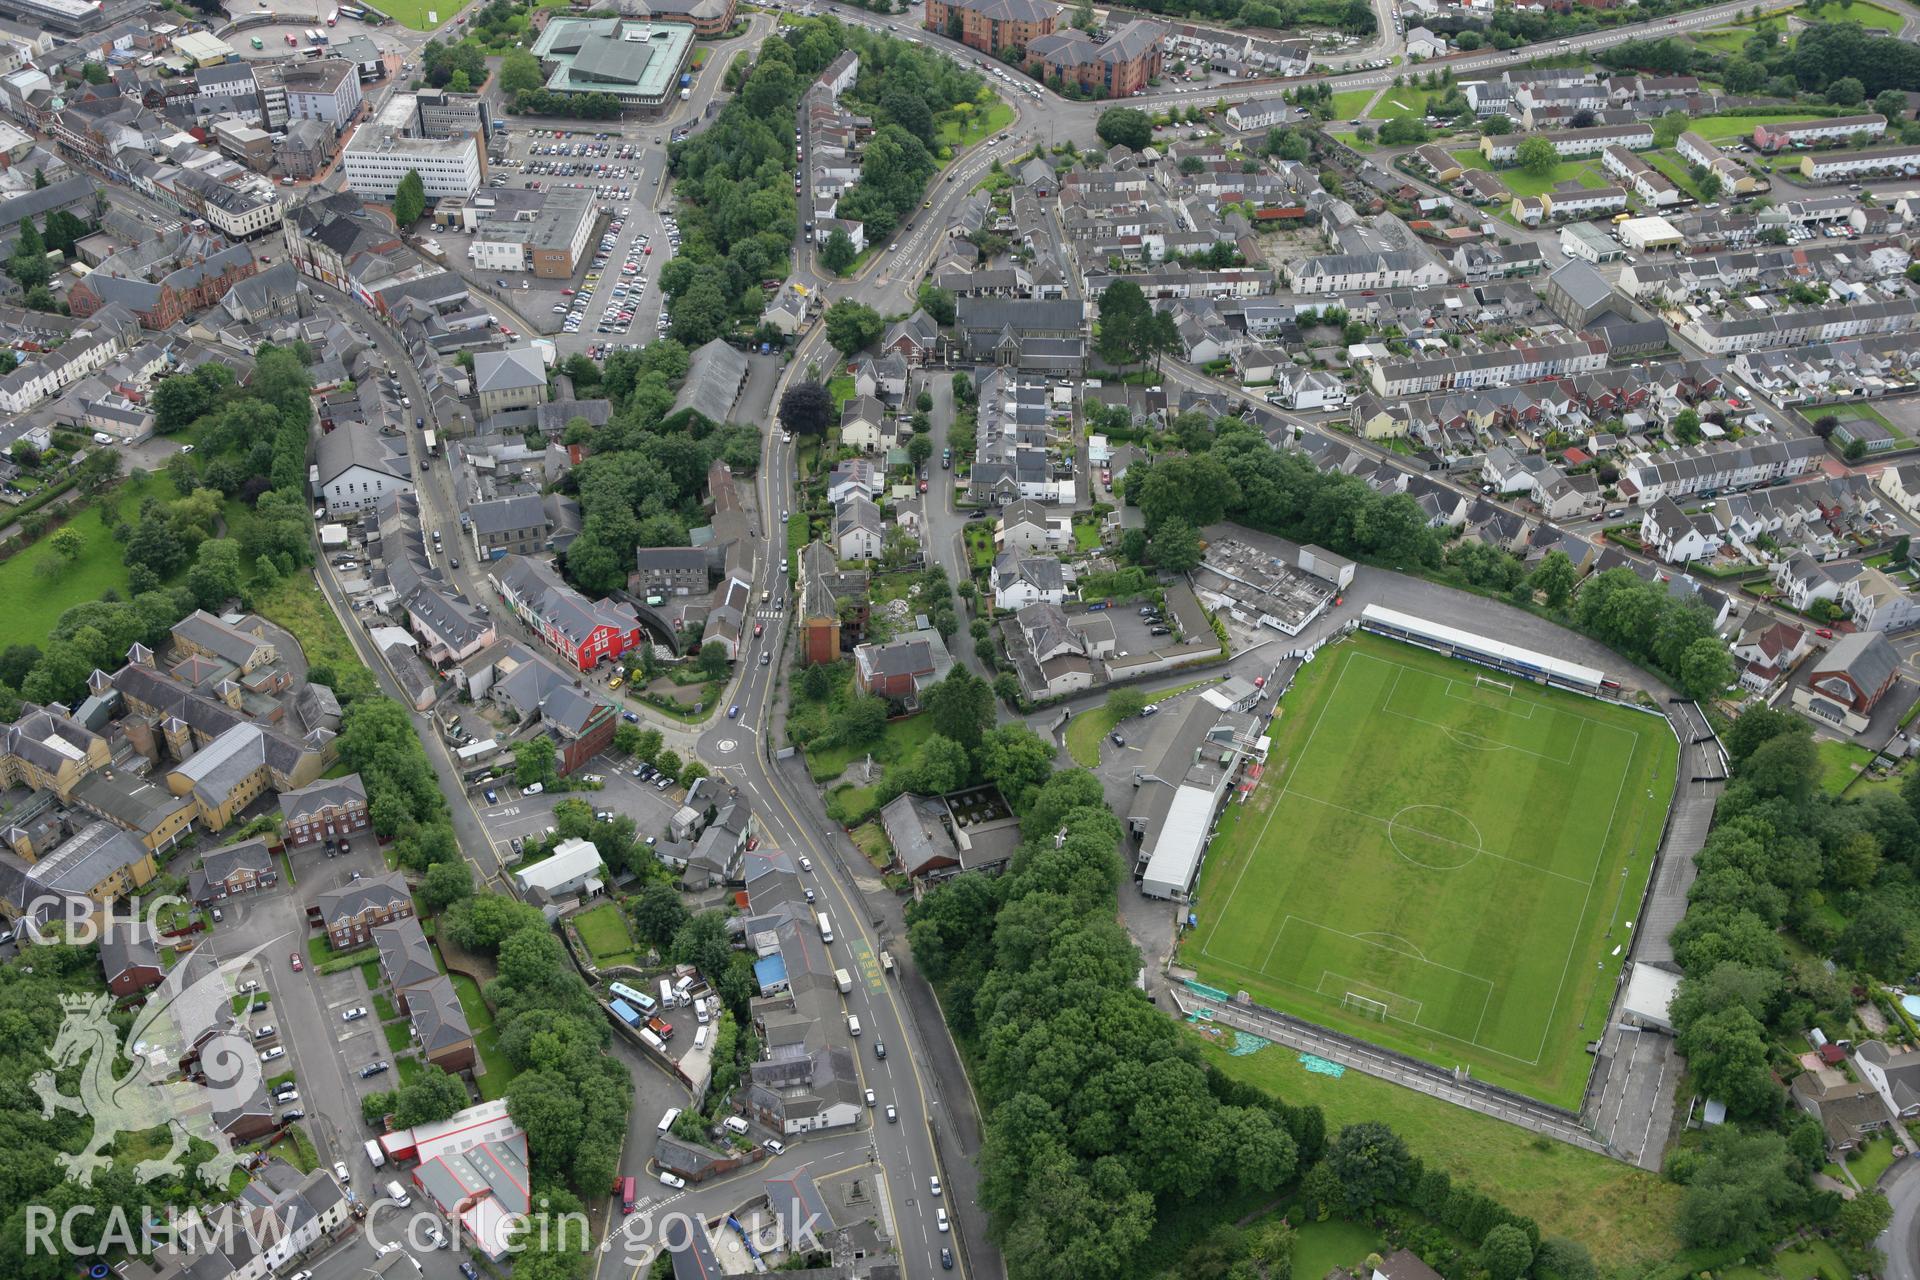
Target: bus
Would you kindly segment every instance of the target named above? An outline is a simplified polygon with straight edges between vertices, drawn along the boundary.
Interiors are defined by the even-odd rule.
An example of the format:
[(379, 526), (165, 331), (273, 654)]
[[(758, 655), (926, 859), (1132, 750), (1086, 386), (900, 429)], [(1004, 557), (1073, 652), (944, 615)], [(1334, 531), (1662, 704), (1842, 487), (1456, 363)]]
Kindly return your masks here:
[(614, 997), (624, 1000), (643, 1014), (651, 1014), (657, 1009), (657, 1003), (652, 997), (622, 983), (614, 982), (609, 985), (609, 991)]
[(615, 999), (610, 1002), (610, 1007), (617, 1017), (630, 1028), (637, 1028), (642, 1025), (641, 1018), (637, 1012), (623, 1000)]
[(303, 36), (308, 44), (318, 44), (321, 40), (320, 33), (315, 29), (306, 29)]
[(330, 11), (326, 18), (326, 25), (331, 28), (336, 26), (340, 16), (340, 10), (336, 8)]
[(335, 11), (338, 15), (358, 20), (364, 20), (366, 16), (364, 8), (353, 5), (342, 5)]

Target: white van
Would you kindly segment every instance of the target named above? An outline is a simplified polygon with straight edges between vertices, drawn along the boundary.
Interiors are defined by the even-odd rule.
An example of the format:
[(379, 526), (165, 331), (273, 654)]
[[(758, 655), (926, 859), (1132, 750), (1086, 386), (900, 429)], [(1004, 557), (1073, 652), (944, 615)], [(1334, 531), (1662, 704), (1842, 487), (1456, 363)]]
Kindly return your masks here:
[(374, 1169), (380, 1169), (384, 1167), (385, 1159), (384, 1153), (376, 1140), (368, 1139), (365, 1144), (364, 1149), (368, 1159)]
[(662, 977), (659, 981), (659, 1001), (663, 1010), (675, 1007), (675, 1000), (671, 983), (668, 979)]
[(398, 1180), (390, 1180), (386, 1185), (385, 1190), (390, 1200), (400, 1207), (408, 1207), (411, 1202), (409, 1194)]
[(697, 1028), (694, 1040), (693, 1045), (696, 1050), (703, 1050), (706, 1048), (709, 1028), (702, 1026)]
[(680, 1112), (680, 1108), (672, 1107), (665, 1110), (657, 1126), (658, 1131), (664, 1133), (668, 1131)]
[(707, 999), (703, 997), (695, 1000), (693, 1006), (698, 1024), (703, 1026), (710, 1022), (709, 1004)]
[(739, 1135), (745, 1135), (749, 1128), (748, 1123), (742, 1116), (728, 1116), (723, 1123), (723, 1127), (729, 1131)]
[(823, 943), (829, 943), (833, 941), (832, 927), (828, 915), (824, 912), (819, 912), (817, 916), (817, 924)]
[(857, 1015), (849, 1014), (847, 1017), (847, 1025), (850, 1036), (859, 1037), (861, 1034), (861, 1025)]

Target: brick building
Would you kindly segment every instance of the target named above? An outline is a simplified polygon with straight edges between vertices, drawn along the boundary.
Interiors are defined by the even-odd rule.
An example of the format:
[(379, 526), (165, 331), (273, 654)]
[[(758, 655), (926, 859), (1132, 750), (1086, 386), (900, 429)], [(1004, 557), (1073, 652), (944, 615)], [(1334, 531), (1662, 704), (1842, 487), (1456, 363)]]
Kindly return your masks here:
[(1014, 46), (1023, 48), (1055, 31), (1059, 7), (1044, 0), (926, 0), (925, 29), (951, 36), (971, 47), (991, 55)]
[(1096, 42), (1089, 34), (1070, 28), (1042, 36), (1026, 45), (1027, 65), (1040, 64), (1049, 83), (1057, 79), (1078, 85), (1083, 92), (1114, 98), (1126, 98), (1162, 73), (1164, 27), (1144, 20), (1132, 20), (1119, 27), (1103, 42)]

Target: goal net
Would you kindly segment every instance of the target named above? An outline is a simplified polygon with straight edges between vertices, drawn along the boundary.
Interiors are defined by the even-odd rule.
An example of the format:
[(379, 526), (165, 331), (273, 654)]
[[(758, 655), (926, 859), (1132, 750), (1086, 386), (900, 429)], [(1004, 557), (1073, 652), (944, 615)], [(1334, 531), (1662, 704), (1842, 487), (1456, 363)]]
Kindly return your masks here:
[(1476, 687), (1489, 687), (1500, 690), (1509, 695), (1514, 693), (1514, 685), (1510, 682), (1497, 679), (1475, 673)]
[(1342, 1006), (1361, 1016), (1384, 1022), (1388, 1019), (1389, 1007), (1386, 1002), (1364, 996), (1348, 990), (1342, 998)]

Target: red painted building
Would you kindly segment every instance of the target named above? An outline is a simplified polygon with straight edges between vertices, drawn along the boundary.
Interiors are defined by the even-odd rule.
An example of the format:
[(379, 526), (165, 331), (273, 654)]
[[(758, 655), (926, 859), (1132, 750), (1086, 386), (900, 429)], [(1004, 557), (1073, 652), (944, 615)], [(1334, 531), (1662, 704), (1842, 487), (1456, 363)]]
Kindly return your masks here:
[(593, 670), (601, 661), (614, 660), (644, 642), (644, 630), (632, 607), (609, 600), (591, 601), (564, 583), (549, 565), (520, 556), (509, 556), (495, 562), (488, 575), (499, 597), (554, 650), (580, 671)]

